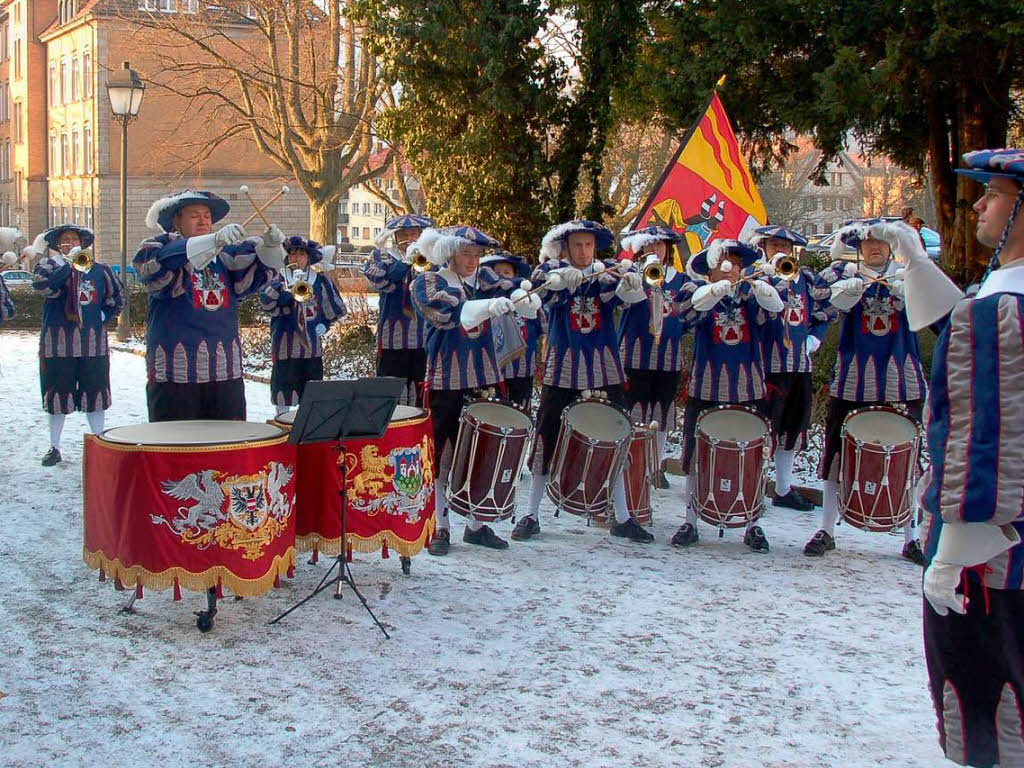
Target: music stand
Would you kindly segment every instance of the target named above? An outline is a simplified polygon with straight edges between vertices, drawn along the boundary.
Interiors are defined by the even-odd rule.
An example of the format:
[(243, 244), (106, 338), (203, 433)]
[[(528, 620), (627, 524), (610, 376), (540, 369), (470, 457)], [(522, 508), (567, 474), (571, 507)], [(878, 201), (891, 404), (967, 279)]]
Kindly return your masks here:
[[(289, 444), (301, 445), (330, 442), (336, 444), (339, 457), (338, 463), (341, 479), (339, 490), (340, 500), (341, 546), (334, 563), (311, 593), (270, 622), (274, 625), (327, 588), (336, 586), (335, 598), (341, 598), (342, 583), (347, 583), (386, 638), (390, 637), (356, 586), (347, 562), (347, 469), (345, 439), (380, 438), (386, 431), (398, 401), (405, 388), (405, 381), (394, 376), (346, 381), (309, 381), (305, 387), (289, 438)], [(336, 566), (339, 573), (331, 578)]]

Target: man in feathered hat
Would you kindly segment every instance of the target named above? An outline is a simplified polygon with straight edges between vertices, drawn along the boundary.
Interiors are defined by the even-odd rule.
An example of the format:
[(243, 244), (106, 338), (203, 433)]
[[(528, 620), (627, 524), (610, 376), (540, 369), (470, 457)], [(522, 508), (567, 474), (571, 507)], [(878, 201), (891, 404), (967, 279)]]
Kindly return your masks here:
[(40, 257), (34, 271), (33, 288), (44, 297), (42, 329), (40, 339), (40, 374), (43, 409), (49, 414), (50, 448), (41, 461), (45, 467), (61, 462), (60, 443), (66, 415), (76, 410), (85, 412), (91, 431), (96, 435), (104, 429), (104, 412), (111, 404), (108, 349), (105, 322), (119, 313), (124, 303), (121, 284), (108, 266), (92, 259), (87, 263), (73, 266), (71, 260), (79, 251), (90, 248), (94, 240), (93, 232), (87, 228), (65, 223), (38, 234), (32, 248)]
[(629, 382), (626, 399), (635, 423), (658, 423), (657, 438), (659, 469), (657, 486), (664, 489), (670, 487), (661, 466), (664, 457), (668, 431), (675, 428), (675, 405), (684, 358), (681, 348), (681, 340), (688, 327), (680, 309), (685, 298), (683, 288), (691, 279), (683, 272), (677, 272), (673, 265), (673, 249), (683, 236), (668, 227), (653, 225), (626, 234), (621, 241), (622, 249), (632, 256), (641, 272), (651, 264), (660, 265), (665, 279), (659, 284), (645, 285), (646, 300), (626, 306), (619, 331), (620, 352)]
[[(0, 325), (10, 318), (14, 317), (16, 312), (10, 292), (3, 278), (2, 272), (0, 272)], [(17, 263), (17, 255), (13, 252), (9, 251), (4, 253), (0, 257), (0, 266), (9, 267)]]
[[(479, 260), (485, 249), (499, 247), (498, 241), (474, 227), (460, 226), (441, 229), (427, 228), (412, 246), (425, 256), (438, 270), (423, 272), (412, 283), (412, 300), (427, 324), (426, 352), (427, 362), (425, 403), (431, 412), (434, 441), (436, 532), (427, 550), (434, 555), (447, 555), (450, 545), (450, 526), (445, 485), (450, 471), (462, 407), (467, 400), (482, 396), (483, 390), (498, 386), (502, 379), (496, 358), (490, 319), (516, 311), (517, 307), (511, 299), (503, 297), (481, 298), (478, 281)], [(464, 532), (463, 542), (495, 549), (506, 549), (509, 545), (479, 520), (470, 517)]]
[[(884, 404), (895, 406), (919, 422), (926, 391), (918, 336), (908, 326), (904, 303), (904, 285), (889, 243), (872, 235), (872, 227), (880, 223), (879, 219), (863, 219), (848, 223), (838, 232), (832, 248), (833, 263), (820, 274), (830, 288), (832, 306), (837, 310), (840, 324), (837, 355), (829, 390), (830, 395), (825, 426), (825, 441), (819, 468), (824, 490), (821, 526), (804, 548), (805, 555), (819, 557), (835, 549), (835, 524), (838, 518), (838, 480), (843, 422), (850, 413), (866, 406)], [(922, 566), (923, 558), (916, 534), (914, 514), (906, 526), (902, 556)], [(843, 260), (846, 245), (857, 249), (857, 262)]]
[[(541, 300), (535, 293), (529, 303), (525, 300), (517, 307), (517, 311), (509, 316), (514, 322), (517, 336), (521, 340), (521, 344), (504, 364), (502, 371), (505, 393), (509, 400), (528, 412), (530, 411), (540, 338), (546, 333), (547, 325), (546, 313), (540, 306)], [(479, 285), (482, 296), (503, 296), (515, 300), (531, 289), (532, 285), (527, 279), (532, 269), (523, 257), (500, 250), (495, 250), (484, 255), (480, 262)], [(502, 347), (496, 338), (496, 353), (501, 364)], [(512, 346), (506, 340), (505, 347)]]
[[(545, 306), (549, 320), (543, 386), (531, 458), (532, 486), (526, 515), (520, 518), (512, 534), (514, 540), (528, 540), (540, 532), (538, 516), (560, 427), (562, 412), (586, 390), (604, 392), (612, 403), (625, 407), (624, 372), (620, 361), (614, 321), (614, 308), (646, 299), (640, 275), (634, 271), (618, 279), (614, 274), (605, 275), (606, 267), (618, 266), (613, 262), (595, 261), (595, 253), (610, 246), (613, 239), (612, 232), (599, 223), (587, 220), (575, 220), (555, 226), (543, 237), (541, 249), (542, 262), (534, 273), (534, 284), (546, 286)], [(641, 542), (652, 542), (654, 537), (629, 515), (622, 475), (613, 481), (613, 498), (616, 524), (610, 529), (613, 535)]]
[[(364, 275), (372, 287), (380, 293), (378, 321), (377, 375), (403, 378), (407, 383), (407, 390), (401, 401), (403, 404), (421, 406), (423, 399), (423, 385), (426, 369), (426, 353), (424, 349), (426, 327), (423, 320), (414, 309), (410, 291), (411, 284), (417, 273), (412, 267), (413, 253), (408, 248), (420, 235), (425, 228), (434, 226), (432, 220), (426, 216), (406, 214), (388, 220), (377, 242), (379, 247), (364, 267)], [(392, 247), (386, 247), (390, 240), (394, 242)]]
[[(783, 300), (784, 308), (779, 315), (772, 316), (762, 329), (762, 336), (768, 406), (775, 444), (774, 456), (776, 472), (774, 505), (802, 511), (813, 509), (814, 505), (793, 487), (793, 468), (795, 452), (806, 448), (813, 396), (811, 357), (820, 346), (832, 317), (829, 286), (812, 270), (799, 267), (794, 250), (807, 244), (806, 238), (785, 226), (771, 225), (756, 229), (749, 243), (762, 251), (762, 269)], [(797, 267), (784, 274), (776, 268), (781, 264)]]
[(279, 415), (298, 405), (308, 380), (323, 380), (323, 354), (322, 337), (333, 323), (344, 317), (347, 311), (344, 301), (331, 280), (311, 268), (323, 259), (321, 247), (317, 242), (293, 235), (284, 241), (288, 263), (260, 292), (260, 305), (271, 317), (271, 342), (273, 365), (270, 385), (272, 401)]
[(227, 201), (212, 192), (188, 189), (153, 202), (145, 220), (149, 227), (163, 232), (143, 242), (133, 260), (140, 281), (149, 294), (147, 329), (147, 398), (150, 421), (202, 419), (245, 420), (246, 410), (238, 320), (239, 300), (258, 292), (284, 264), (283, 235), (276, 226), (267, 227), (260, 237), (248, 237), (238, 223), (214, 228), (231, 210)]
[(986, 184), (985, 192), (973, 207), (978, 216), (976, 239), (994, 250), (990, 269), (975, 297), (967, 299), (927, 256), (914, 230), (895, 222), (873, 227), (874, 236), (890, 241), (905, 266), (906, 312), (912, 329), (930, 326), (940, 333), (934, 349), (926, 427), (931, 465), (922, 482), (925, 552), (930, 561), (923, 578), (925, 652), (940, 744), (948, 760), (971, 766), (1024, 766), (1024, 545), (1020, 544), (1024, 528), (1024, 396), (1022, 354), (1024, 347), (1024, 217), (1019, 215), (1024, 199), (1024, 150), (1000, 149), (968, 152), (958, 173)]
[[(743, 403), (760, 412), (765, 412), (765, 389), (760, 332), (770, 316), (783, 310), (783, 303), (775, 288), (765, 280), (753, 278), (741, 281), (741, 275), (758, 259), (759, 253), (746, 245), (730, 239), (718, 239), (688, 260), (687, 269), (694, 281), (683, 288), (689, 293), (689, 308), (694, 335), (694, 347), (684, 420), (684, 443), (682, 463), (686, 503), (686, 520), (673, 536), (670, 544), (681, 547), (690, 546), (699, 542), (696, 511), (689, 499), (692, 494), (690, 474), (696, 439), (697, 420), (702, 413), (723, 403)], [(761, 526), (752, 519), (745, 530), (743, 543), (753, 551), (766, 554), (769, 544)]]

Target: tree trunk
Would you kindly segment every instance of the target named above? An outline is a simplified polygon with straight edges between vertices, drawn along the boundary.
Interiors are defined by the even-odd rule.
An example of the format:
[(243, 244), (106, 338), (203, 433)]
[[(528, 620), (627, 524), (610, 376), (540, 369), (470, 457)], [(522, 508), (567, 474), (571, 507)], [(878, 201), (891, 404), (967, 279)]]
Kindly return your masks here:
[(310, 238), (322, 244), (336, 244), (337, 236), (338, 203), (335, 199), (331, 202), (310, 198), (309, 202)]

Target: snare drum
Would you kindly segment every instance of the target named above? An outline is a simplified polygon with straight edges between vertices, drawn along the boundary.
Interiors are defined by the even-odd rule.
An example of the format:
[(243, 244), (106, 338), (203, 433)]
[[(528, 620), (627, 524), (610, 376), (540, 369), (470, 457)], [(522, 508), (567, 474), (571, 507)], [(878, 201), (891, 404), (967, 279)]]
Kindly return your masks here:
[(629, 417), (623, 410), (602, 400), (587, 399), (574, 402), (562, 413), (560, 430), (553, 453), (550, 473), (546, 488), (548, 496), (558, 507), (572, 514), (593, 516), (603, 514), (612, 505), (611, 492), (625, 463), (632, 429)]
[[(354, 551), (368, 553), (380, 551), (387, 557), (392, 549), (404, 557), (411, 557), (421, 551), (434, 529), (434, 455), (430, 416), (424, 409), (397, 404), (385, 434), (379, 438), (346, 441), (347, 515), (347, 543)], [(330, 442), (297, 446), (296, 550), (335, 555), (341, 551), (341, 514), (339, 488), (338, 448)], [(289, 411), (272, 422), (288, 428), (293, 424), (296, 411)]]
[(707, 410), (697, 418), (696, 427), (694, 492), (690, 502), (699, 517), (709, 524), (722, 528), (744, 527), (759, 518), (763, 509), (770, 449), (769, 426), (765, 419), (748, 408), (738, 405), (724, 405)]
[(448, 482), (447, 501), (449, 508), (456, 513), (483, 521), (503, 520), (512, 516), (515, 506), (515, 491), (532, 427), (531, 419), (521, 410), (508, 403), (492, 400), (480, 400), (468, 403), (463, 409)]
[(120, 585), (161, 590), (174, 586), (177, 600), (180, 588), (199, 591), (221, 586), (240, 596), (264, 595), (294, 565), (295, 517), (293, 513), (295, 490), (295, 450), (283, 429), (269, 424), (228, 421), (178, 421), (115, 427), (97, 436), (86, 435), (83, 465), (85, 510), (84, 560)]
[(839, 478), (839, 508), (844, 519), (855, 527), (870, 531), (888, 531), (900, 528), (908, 522), (913, 511), (912, 495), (915, 482), (920, 442), (920, 431), (916, 421), (890, 406), (871, 406), (851, 412), (844, 421), (841, 434), (842, 451)]
[[(635, 425), (632, 430), (624, 471), (627, 508), (631, 516), (642, 526), (648, 526), (652, 521), (651, 489), (654, 485), (658, 469), (656, 429), (643, 425)], [(607, 527), (615, 523), (609, 507), (606, 511), (591, 517), (597, 526)]]

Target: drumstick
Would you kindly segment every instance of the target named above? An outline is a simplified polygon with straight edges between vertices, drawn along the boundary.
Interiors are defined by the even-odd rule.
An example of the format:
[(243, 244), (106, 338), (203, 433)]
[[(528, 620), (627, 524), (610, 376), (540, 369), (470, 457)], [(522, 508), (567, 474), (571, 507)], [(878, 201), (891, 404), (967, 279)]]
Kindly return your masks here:
[(261, 207), (257, 205), (248, 192), (248, 187), (244, 185), (240, 188), (240, 192), (246, 196), (254, 208), (254, 213), (241, 223), (244, 228), (257, 217), (261, 218), (268, 228), (272, 225), (267, 219), (264, 213), (267, 209), (281, 197), (289, 193), (291, 189), (285, 185)]

